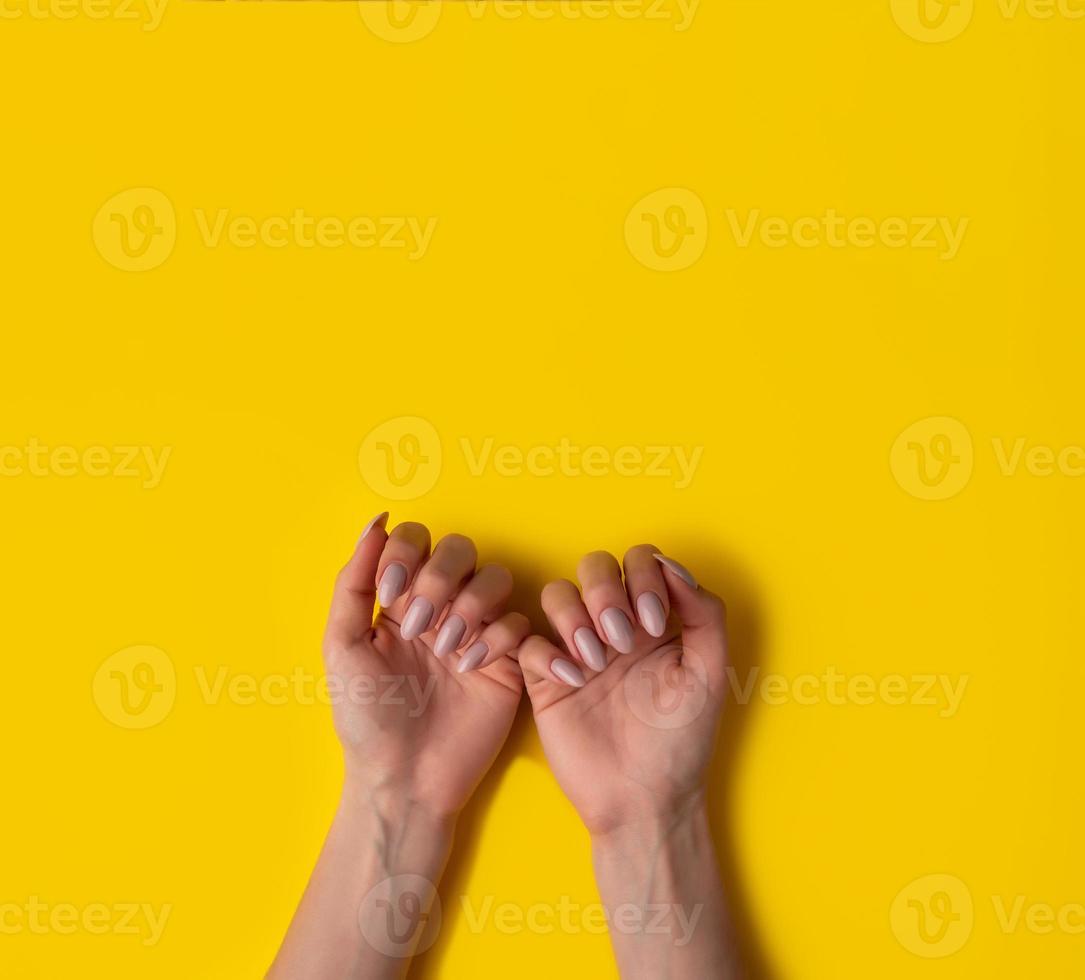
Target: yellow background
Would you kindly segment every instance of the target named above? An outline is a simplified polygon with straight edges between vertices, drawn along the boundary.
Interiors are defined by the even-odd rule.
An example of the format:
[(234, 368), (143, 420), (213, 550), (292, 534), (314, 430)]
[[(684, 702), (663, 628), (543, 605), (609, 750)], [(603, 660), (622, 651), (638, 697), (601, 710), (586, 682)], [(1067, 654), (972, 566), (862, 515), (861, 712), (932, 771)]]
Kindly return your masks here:
[[(429, 32), (409, 44), (387, 39), (350, 4), (169, 3), (158, 28), (54, 0), (7, 0), (0, 36), (4, 107), (2, 445), (173, 447), (162, 479), (19, 474), (0, 478), (4, 550), (3, 804), (0, 902), (172, 904), (161, 942), (146, 948), (135, 935), (0, 933), (3, 977), (242, 978), (262, 975), (287, 924), (332, 813), (341, 772), (327, 707), (204, 699), (195, 673), (265, 676), (320, 671), (319, 639), (332, 578), (365, 521), (379, 510), (467, 534), (517, 572), (522, 606), (587, 550), (653, 540), (730, 600), (737, 674), (937, 675), (968, 680), (959, 709), (879, 703), (729, 703), (713, 779), (714, 825), (747, 947), (764, 977), (922, 978), (1081, 975), (1085, 935), (1001, 929), (993, 902), (1085, 903), (1082, 767), (1082, 480), (1069, 473), (1002, 472), (992, 439), (1060, 449), (1083, 444), (1081, 319), (1083, 138), (1080, 109), (1085, 20), (1004, 15), (996, 0), (978, 0), (960, 36), (930, 44), (899, 27), (889, 3), (702, 2), (686, 31), (671, 0), (660, 17), (597, 17), (447, 3)], [(614, 977), (605, 935), (470, 932), (460, 903), (596, 902), (586, 836), (546, 768), (526, 713), (465, 818), (441, 892), (446, 924), (438, 944), (415, 965), (416, 977)], [(413, 262), (399, 249), (205, 246), (194, 215), (227, 208), (232, 216), (437, 216), (429, 251)], [(924, 249), (737, 246), (726, 213), (757, 208), (767, 216), (968, 217), (967, 235), (955, 259)], [(646, 475), (471, 474), (462, 444), (703, 447), (703, 458), (689, 487)], [(96, 670), (112, 654), (139, 644), (161, 649), (176, 669), (175, 704), (159, 725), (134, 731), (110, 723), (91, 696)], [(368, 483), (358, 450), (374, 425), (404, 416), (425, 418), (439, 435), (443, 458), (434, 488), (413, 500), (389, 502)], [(176, 212), (176, 247), (158, 267), (137, 273), (112, 266), (91, 232), (96, 212), (117, 192), (157, 188)], [(929, 960), (909, 952), (889, 912), (908, 883), (936, 873), (955, 876), (974, 900), (975, 929), (957, 953)], [(948, 500), (926, 501), (889, 466), (897, 436), (918, 419), (958, 419), (974, 443), (971, 478)], [(685, 188), (705, 204), (699, 259), (678, 272), (649, 269), (625, 243), (626, 216), (659, 188)]]

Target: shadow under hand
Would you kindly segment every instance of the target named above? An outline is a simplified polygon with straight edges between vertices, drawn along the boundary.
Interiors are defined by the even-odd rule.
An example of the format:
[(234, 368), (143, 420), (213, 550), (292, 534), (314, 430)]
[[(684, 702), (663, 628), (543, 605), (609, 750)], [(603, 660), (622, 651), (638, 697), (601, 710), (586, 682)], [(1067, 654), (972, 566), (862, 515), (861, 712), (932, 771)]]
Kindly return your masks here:
[[(509, 765), (516, 757), (531, 756), (545, 766), (545, 760), (535, 730), (530, 703), (525, 693), (521, 701), (508, 736), (493, 765), (484, 777), (458, 820), (453, 849), (438, 889), (438, 896), (445, 921), (450, 921), (460, 911), (460, 897), (466, 893), (469, 874), (480, 848), (485, 820), (491, 809), (495, 795)], [(523, 559), (509, 554), (488, 552), (487, 559), (503, 564), (513, 572), (515, 586), (507, 608), (520, 611), (530, 618), (533, 632), (550, 635), (550, 631), (537, 600), (545, 581), (536, 569), (523, 564)], [(439, 980), (449, 941), (450, 930), (442, 928), (434, 945), (413, 959), (407, 974), (410, 980)]]
[(774, 975), (761, 936), (752, 916), (744, 881), (748, 861), (744, 861), (734, 836), (731, 820), (743, 739), (759, 702), (753, 697), (742, 703), (735, 697), (736, 688), (741, 689), (761, 659), (761, 618), (756, 589), (739, 566), (718, 548), (700, 538), (676, 543), (675, 552), (695, 573), (704, 586), (722, 597), (727, 607), (729, 645), (728, 654), (728, 676), (720, 732), (708, 777), (710, 821), (719, 859), (722, 878), (747, 978), (751, 980), (773, 980)]

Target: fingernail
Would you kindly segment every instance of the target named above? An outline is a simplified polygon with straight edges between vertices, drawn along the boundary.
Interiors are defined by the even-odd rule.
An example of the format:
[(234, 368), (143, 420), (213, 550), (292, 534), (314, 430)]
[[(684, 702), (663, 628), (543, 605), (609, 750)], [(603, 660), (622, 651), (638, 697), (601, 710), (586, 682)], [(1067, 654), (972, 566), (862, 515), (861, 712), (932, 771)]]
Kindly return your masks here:
[(407, 569), (405, 565), (398, 563), (393, 563), (388, 566), (382, 575), (378, 589), (378, 601), (382, 607), (387, 608), (403, 591), (407, 578)]
[(603, 611), (600, 618), (610, 644), (621, 653), (627, 654), (633, 651), (634, 635), (632, 626), (625, 614), (619, 609), (612, 607)]
[(389, 516), (389, 512), (385, 511), (377, 515), (368, 522), (360, 536), (359, 543), (364, 540), (373, 528), (378, 525), (383, 527)]
[(570, 686), (578, 688), (583, 686), (586, 682), (584, 675), (574, 664), (564, 660), (555, 660), (551, 665), (551, 670), (557, 679)]
[(606, 656), (602, 644), (593, 629), (586, 627), (582, 627), (575, 631), (573, 638), (578, 651), (591, 669), (598, 672), (603, 670), (607, 664)]
[(466, 629), (466, 623), (459, 615), (450, 615), (445, 621), (438, 633), (434, 647), (434, 654), (438, 657), (443, 657), (457, 648), (463, 639)]
[(659, 554), (654, 554), (653, 558), (659, 562), (667, 569), (682, 580), (693, 589), (699, 588), (698, 584), (695, 578), (686, 568), (676, 561)]
[(666, 619), (662, 603), (658, 596), (652, 592), (644, 592), (637, 599), (637, 612), (641, 623), (650, 635), (657, 638), (663, 635), (666, 628)]
[(401, 637), (405, 640), (412, 640), (424, 633), (429, 626), (434, 612), (434, 607), (428, 600), (421, 596), (416, 596), (410, 604), (401, 626)]
[(488, 652), (488, 645), (481, 641), (476, 641), (462, 656), (457, 666), (457, 673), (464, 673), (476, 669), (482, 662)]

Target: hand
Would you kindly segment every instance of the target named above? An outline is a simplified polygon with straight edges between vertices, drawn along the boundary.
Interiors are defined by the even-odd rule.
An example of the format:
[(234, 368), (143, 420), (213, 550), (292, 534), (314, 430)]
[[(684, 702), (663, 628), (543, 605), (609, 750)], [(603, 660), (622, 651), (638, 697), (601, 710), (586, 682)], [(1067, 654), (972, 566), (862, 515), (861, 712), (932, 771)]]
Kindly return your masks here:
[[(442, 539), (430, 554), (430, 534), (422, 524), (401, 524), (387, 535), (384, 513), (370, 522), (337, 580), (323, 647), (336, 728), (344, 749), (346, 775), (342, 800), (303, 898), (268, 976), (277, 980), (341, 980), (346, 977), (386, 980), (402, 976), (415, 949), (426, 943), (427, 912), (450, 849), (455, 818), (505, 741), (522, 693), (522, 674), (508, 655), (529, 632), (528, 620), (518, 613), (501, 614), (513, 586), (507, 569), (489, 564), (476, 571), (476, 550), (470, 539), (454, 534)], [(382, 609), (374, 624), (373, 613), (378, 595)]]
[[(430, 551), (430, 531), (419, 523), (403, 523), (386, 535), (384, 514), (370, 524), (337, 580), (323, 647), (330, 689), (333, 695), (335, 725), (345, 752), (348, 784), (370, 795), (410, 801), (438, 818), (455, 817), (491, 764), (509, 732), (522, 692), (522, 673), (508, 656), (530, 631), (527, 619), (519, 613), (501, 614), (513, 588), (508, 569), (489, 563), (476, 571), (476, 549), (470, 538), (448, 534)], [(378, 596), (382, 610), (373, 624), (374, 601)]]
[(589, 553), (578, 566), (581, 591), (570, 581), (551, 582), (542, 593), (543, 608), (568, 653), (540, 637), (526, 639), (518, 654), (543, 746), (556, 778), (591, 832), (593, 859), (600, 895), (611, 916), (610, 933), (623, 980), (737, 978), (742, 975), (737, 946), (719, 874), (705, 806), (705, 774), (713, 750), (723, 695), (727, 645), (723, 602), (698, 586), (688, 570), (643, 544), (625, 554), (625, 580), (615, 558), (604, 552)]
[(706, 769), (713, 749), (723, 695), (726, 654), (725, 610), (720, 598), (697, 586), (689, 572), (648, 545), (633, 547), (624, 557), (625, 583), (617, 561), (605, 551), (588, 554), (579, 562), (578, 575), (583, 594), (567, 579), (549, 583), (542, 592), (543, 609), (568, 654), (538, 636), (529, 638), (519, 656), (542, 744), (557, 779), (591, 832), (602, 832), (627, 822), (655, 818), (683, 809), (702, 798)]

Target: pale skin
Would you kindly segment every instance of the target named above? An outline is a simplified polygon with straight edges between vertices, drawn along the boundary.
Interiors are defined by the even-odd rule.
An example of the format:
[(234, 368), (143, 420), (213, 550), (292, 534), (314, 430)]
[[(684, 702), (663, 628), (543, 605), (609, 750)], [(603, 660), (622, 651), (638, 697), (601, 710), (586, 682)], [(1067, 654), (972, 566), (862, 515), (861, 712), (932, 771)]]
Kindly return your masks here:
[[(268, 976), (293, 980), (401, 977), (413, 955), (433, 942), (439, 924), (426, 911), (447, 860), (458, 815), (501, 749), (526, 686), (547, 759), (591, 836), (596, 877), (621, 977), (686, 980), (741, 977), (706, 814), (705, 781), (723, 696), (726, 641), (724, 605), (677, 564), (646, 544), (629, 550), (622, 569), (610, 554), (592, 552), (578, 565), (579, 586), (564, 580), (546, 585), (541, 601), (558, 643), (530, 634), (526, 617), (504, 609), (513, 588), (510, 572), (498, 565), (477, 566), (476, 548), (468, 538), (450, 534), (432, 548), (427, 528), (410, 522), (385, 532), (386, 514), (372, 520), (337, 579), (323, 649), (345, 765), (343, 795), (311, 879)], [(395, 685), (399, 698), (380, 698), (382, 685)]]

